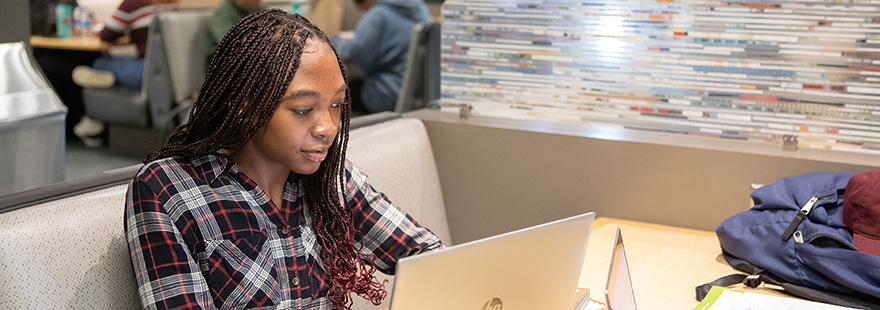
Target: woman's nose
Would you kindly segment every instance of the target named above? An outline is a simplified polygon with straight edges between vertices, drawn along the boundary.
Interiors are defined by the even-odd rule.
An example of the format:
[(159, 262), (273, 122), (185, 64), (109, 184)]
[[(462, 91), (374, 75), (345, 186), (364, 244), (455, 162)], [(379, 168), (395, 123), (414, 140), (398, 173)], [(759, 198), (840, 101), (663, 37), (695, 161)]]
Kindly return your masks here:
[(338, 126), (334, 120), (330, 111), (327, 111), (317, 114), (314, 126), (312, 128), (312, 135), (318, 138), (322, 138), (330, 136), (335, 136)]

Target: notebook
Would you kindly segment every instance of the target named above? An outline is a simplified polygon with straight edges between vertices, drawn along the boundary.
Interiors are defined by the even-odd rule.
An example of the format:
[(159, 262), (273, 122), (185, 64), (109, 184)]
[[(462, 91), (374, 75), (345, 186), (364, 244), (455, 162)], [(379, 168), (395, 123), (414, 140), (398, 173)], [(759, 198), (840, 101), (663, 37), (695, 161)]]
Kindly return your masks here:
[(620, 228), (617, 228), (613, 252), (605, 291), (607, 310), (637, 310), (636, 306), (633, 288), (622, 236)]
[(535, 310), (570, 310), (596, 213), (591, 212), (572, 217), (447, 248), (443, 250), (405, 258), (398, 262), (390, 306), (390, 310)]

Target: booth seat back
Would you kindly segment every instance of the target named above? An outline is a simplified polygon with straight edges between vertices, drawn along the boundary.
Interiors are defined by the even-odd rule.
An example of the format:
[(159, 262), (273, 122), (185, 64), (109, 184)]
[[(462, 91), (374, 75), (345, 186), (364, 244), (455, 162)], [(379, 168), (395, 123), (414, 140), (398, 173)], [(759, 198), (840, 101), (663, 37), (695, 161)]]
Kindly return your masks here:
[(412, 216), (421, 224), (430, 229), (443, 240), (444, 244), (449, 245), (451, 241), (439, 177), (429, 139), (424, 125), (420, 120), (403, 118), (350, 131), (350, 140), (347, 152), (347, 158), (362, 171), (368, 175), (372, 185), (379, 191), (384, 193), (392, 202)]
[[(439, 178), (430, 142), (424, 125), (420, 120), (403, 118), (351, 131), (347, 157), (354, 165), (367, 174), (373, 187), (382, 192), (397, 206), (408, 213), (423, 226), (427, 227), (439, 237), (445, 245), (452, 245)], [(389, 308), (390, 297), (394, 282), (393, 277), (376, 272), (378, 281), (389, 280), (385, 287), (388, 293), (387, 297), (378, 307), (359, 297), (353, 298), (353, 309), (366, 309)]]
[[(0, 209), (0, 280), (0, 309), (136, 309), (140, 307), (122, 224), (125, 194), (128, 182), (135, 173), (135, 168), (119, 173), (112, 174), (96, 187), (84, 187), (75, 182), (67, 185), (72, 188), (69, 194), (63, 192), (48, 200), (6, 206)], [(46, 188), (41, 188), (27, 193), (39, 198)]]
[[(130, 264), (130, 259), (122, 225), (125, 195), (128, 182), (140, 166), (133, 166), (97, 177), (0, 197), (0, 309), (138, 309), (140, 304)], [(348, 158), (369, 176), (374, 188), (385, 193), (395, 203), (437, 234), (448, 244), (450, 239), (436, 165), (424, 125), (417, 119), (394, 119), (386, 122), (380, 114), (379, 123), (351, 130)], [(378, 308), (358, 299), (355, 309), (374, 309)], [(376, 122), (377, 118), (369, 116), (367, 122), (352, 120), (352, 126), (362, 126), (366, 123)]]

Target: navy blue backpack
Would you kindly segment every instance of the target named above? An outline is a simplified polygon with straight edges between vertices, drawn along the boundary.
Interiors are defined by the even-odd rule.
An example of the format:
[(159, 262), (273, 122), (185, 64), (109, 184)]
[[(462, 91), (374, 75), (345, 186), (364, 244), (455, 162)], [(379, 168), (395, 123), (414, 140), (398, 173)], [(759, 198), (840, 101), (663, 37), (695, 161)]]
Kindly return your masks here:
[(844, 191), (848, 181), (855, 173), (845, 172), (820, 172), (784, 178), (755, 190), (751, 195), (755, 206), (747, 211), (735, 215), (725, 220), (716, 230), (724, 257), (731, 266), (748, 274), (727, 276), (697, 288), (697, 300), (701, 299), (712, 285), (728, 286), (740, 282), (755, 288), (763, 282), (780, 286), (790, 294), (806, 299), (862, 309), (880, 309), (880, 257), (857, 251), (853, 244), (852, 231), (844, 225), (842, 217)]

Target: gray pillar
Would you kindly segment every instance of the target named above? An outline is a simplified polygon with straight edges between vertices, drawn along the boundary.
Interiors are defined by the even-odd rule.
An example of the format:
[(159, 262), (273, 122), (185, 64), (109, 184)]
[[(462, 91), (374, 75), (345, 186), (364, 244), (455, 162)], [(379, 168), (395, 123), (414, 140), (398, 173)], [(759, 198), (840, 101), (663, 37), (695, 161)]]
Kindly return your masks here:
[(28, 0), (3, 0), (2, 9), (0, 9), (0, 42), (11, 42), (24, 41), (29, 47), (30, 27), (30, 9)]

